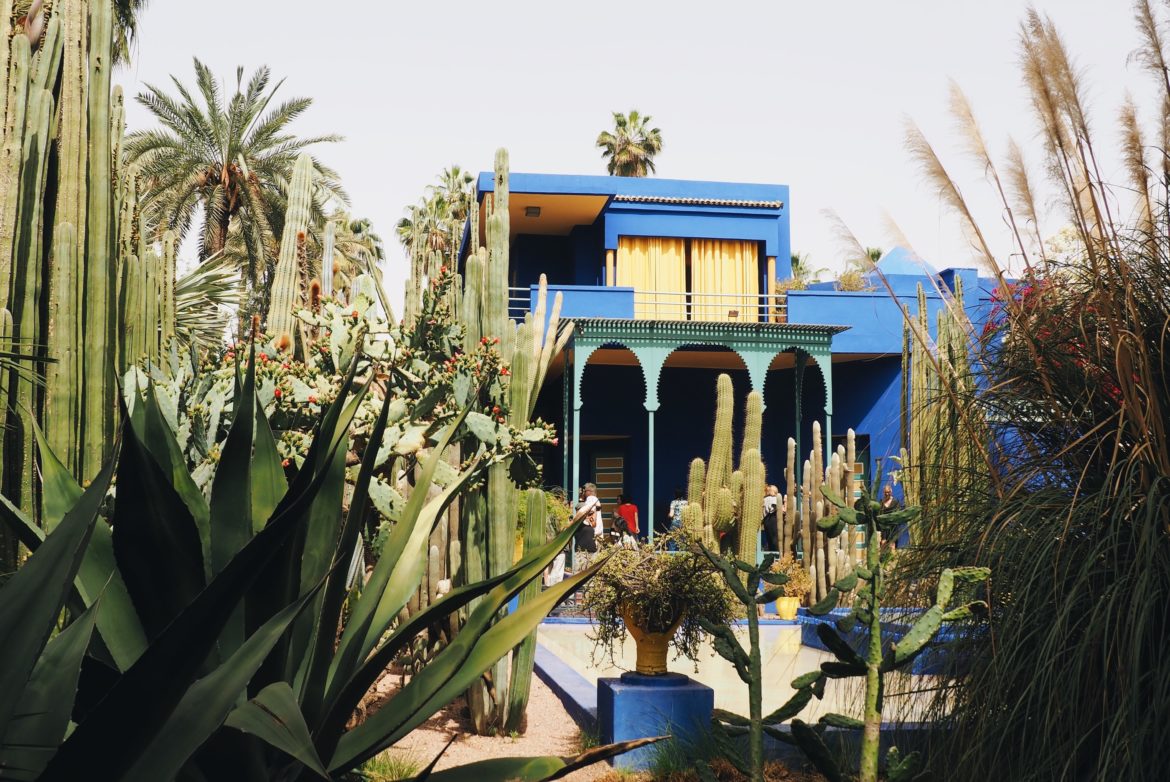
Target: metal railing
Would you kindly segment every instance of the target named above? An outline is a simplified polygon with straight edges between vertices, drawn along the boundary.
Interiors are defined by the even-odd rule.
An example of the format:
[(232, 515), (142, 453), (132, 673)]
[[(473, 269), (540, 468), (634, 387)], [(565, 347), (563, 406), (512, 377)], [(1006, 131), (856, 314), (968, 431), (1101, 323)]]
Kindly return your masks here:
[[(688, 292), (643, 291), (635, 290), (633, 318), (641, 320), (651, 319), (685, 321), (765, 322), (782, 323), (787, 322), (787, 302), (785, 293), (767, 294), (706, 293)], [(521, 320), (531, 307), (530, 288), (509, 288), (508, 317)], [(566, 297), (572, 295), (571, 288), (561, 288)]]
[(636, 319), (744, 322), (786, 322), (786, 297), (782, 294), (771, 295), (762, 294), (715, 293), (649, 291), (634, 291), (634, 315)]

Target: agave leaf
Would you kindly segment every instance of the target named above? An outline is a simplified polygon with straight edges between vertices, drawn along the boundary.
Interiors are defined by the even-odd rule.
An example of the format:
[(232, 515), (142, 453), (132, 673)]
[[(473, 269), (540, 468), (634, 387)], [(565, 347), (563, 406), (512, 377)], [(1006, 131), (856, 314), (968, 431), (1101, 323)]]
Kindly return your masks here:
[(264, 568), (293, 535), (308, 503), (319, 489), (324, 476), (312, 476), (296, 481), (267, 526), (255, 536), (197, 597), (152, 643), (131, 668), (125, 672), (60, 748), (42, 774), (41, 782), (70, 782), (82, 778), (118, 779), (155, 735), (182, 698), (206, 660), (231, 613)]
[(503, 603), (522, 588), (529, 579), (513, 578), (498, 587), (472, 611), (466, 624), (455, 640), (440, 653), (395, 696), (395, 709), (383, 709), (341, 737), (329, 762), (331, 773), (350, 768), (392, 745), (467, 688), (534, 629), (555, 605), (588, 580), (605, 562), (601, 560), (590, 568), (544, 591), (539, 597), (484, 631)]
[(428, 540), (437, 518), (479, 467), (476, 458), (458, 481), (452, 483), (427, 504), (425, 487), (430, 486), (438, 463), (469, 411), (465, 410), (447, 427), (422, 463), (416, 486), (384, 546), (369, 582), (355, 606), (349, 622), (343, 632), (330, 672), (330, 680), (336, 678), (338, 670), (350, 670), (369, 654), (419, 583), (425, 565)]
[(35, 779), (51, 755), (49, 750), (55, 749), (65, 737), (75, 697), (82, 660), (91, 637), (97, 612), (96, 605), (87, 610), (48, 643), (34, 669), (0, 746), (0, 769), (6, 769), (13, 779)]
[[(252, 632), (302, 593), (302, 561), (308, 535), (307, 530), (314, 503), (327, 486), (341, 480), (330, 466), (347, 446), (349, 425), (367, 391), (367, 386), (359, 387), (353, 394), (356, 359), (342, 384), (334, 401), (323, 414), (301, 468), (295, 475), (273, 514), (269, 526), (284, 513), (296, 508), (297, 518), (293, 523), (296, 530), (288, 545), (269, 561), (263, 573), (254, 582), (245, 603), (247, 632)], [(310, 629), (301, 624), (313, 622), (316, 612), (312, 610), (294, 624), (297, 641), (284, 640), (252, 683), (254, 692), (268, 684), (282, 680), (298, 685), (297, 680), (309, 655), (304, 654)], [(332, 509), (334, 514), (338, 513), (339, 504)]]
[(118, 567), (148, 637), (157, 636), (199, 593), (205, 585), (202, 543), (192, 515), (163, 470), (146, 448), (141, 435), (145, 422), (135, 421), (145, 404), (136, 411), (126, 432), (118, 466), (118, 496), (113, 533), (113, 548)]
[(67, 468), (63, 465), (49, 447), (46, 439), (34, 416), (29, 416), (27, 420), (31, 421), (40, 457), (43, 505), (42, 521), (46, 532), (52, 532), (60, 521), (82, 496), (82, 490)]
[(108, 490), (113, 473), (112, 460), (103, 469), (79, 500), (37, 550), (0, 590), (0, 658), (0, 736), (4, 735), (36, 664), (50, 636), (83, 558), (101, 504)]
[(253, 533), (259, 532), (271, 517), (281, 499), (288, 490), (288, 485), (271, 427), (262, 410), (257, 405), (255, 414), (254, 447), (252, 464), (251, 505)]
[(135, 759), (129, 770), (119, 778), (123, 782), (152, 782), (174, 778), (188, 759), (226, 719), (255, 673), (296, 616), (311, 600), (316, 591), (311, 591), (278, 614), (252, 635), (229, 657), (209, 674), (191, 684), (161, 728)]
[(132, 421), (138, 421), (138, 433), (147, 450), (170, 480), (172, 487), (187, 507), (199, 533), (203, 555), (205, 578), (210, 579), (210, 513), (206, 498), (187, 470), (186, 461), (170, 427), (165, 421), (152, 384), (146, 388), (141, 414), (132, 417)]
[[(147, 645), (146, 637), (120, 574), (116, 569), (110, 526), (99, 521), (94, 527), (84, 558), (79, 568), (74, 585), (84, 605), (88, 608), (101, 594), (103, 609), (97, 616), (98, 631), (118, 670), (123, 671), (130, 667)], [(36, 552), (44, 541), (45, 533), (6, 498), (0, 495), (0, 517), (30, 551)]]
[[(256, 416), (255, 370), (256, 360), (255, 343), (252, 341), (240, 393), (234, 398), (233, 417), (212, 483), (210, 507), (211, 535), (211, 573), (217, 575), (252, 536), (252, 454)], [(240, 643), (238, 638), (228, 644), (232, 650)], [(242, 620), (238, 629), (242, 637)]]
[(568, 542), (580, 523), (570, 525), (545, 546), (526, 556), (510, 570), (488, 579), (455, 589), (396, 628), (387, 640), (362, 664), (340, 669), (341, 674), (330, 683), (328, 714), (314, 734), (320, 736), (319, 747), (323, 753), (332, 751), (356, 705), (402, 648), (432, 623), (457, 611), (481, 595), (492, 592), (485, 602), (491, 601), (497, 611), (525, 584), (536, 578)]
[(323, 778), (328, 779), (328, 775), (316, 752), (300, 706), (290, 686), (284, 682), (278, 682), (264, 688), (252, 699), (237, 707), (228, 715), (225, 724), (240, 731), (254, 735), (276, 748), (296, 759)]
[(306, 655), (306, 671), (300, 699), (308, 719), (315, 722), (322, 712), (324, 695), (343, 607), (347, 592), (347, 568), (336, 566), (357, 545), (370, 500), (370, 487), (376, 465), (377, 447), (372, 445), (380, 441), (387, 424), (392, 397), (387, 393), (368, 438), (368, 442), (355, 483), (349, 509), (334, 551), (333, 568), (328, 577), (322, 596), (313, 638)]
[(497, 779), (518, 782), (540, 782), (562, 778), (574, 771), (629, 751), (661, 741), (664, 737), (652, 737), (592, 748), (574, 757), (564, 758), (550, 756), (540, 757), (517, 757), (493, 758), (459, 766), (430, 774), (426, 779), (432, 782), (480, 782)]

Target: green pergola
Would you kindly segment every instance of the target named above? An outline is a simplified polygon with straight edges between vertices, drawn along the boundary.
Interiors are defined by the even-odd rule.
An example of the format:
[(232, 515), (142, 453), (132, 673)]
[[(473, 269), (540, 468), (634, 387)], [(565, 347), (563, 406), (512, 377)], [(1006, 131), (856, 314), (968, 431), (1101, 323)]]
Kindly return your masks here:
[[(576, 320), (565, 375), (563, 404), (564, 429), (572, 443), (564, 452), (564, 475), (571, 475), (573, 488), (581, 485), (580, 462), (580, 422), (583, 405), (582, 382), (589, 357), (601, 347), (625, 347), (633, 353), (642, 371), (646, 391), (644, 403), (648, 421), (649, 483), (648, 509), (652, 512), (654, 505), (655, 459), (655, 414), (659, 407), (658, 391), (661, 371), (668, 357), (678, 349), (688, 347), (724, 347), (739, 355), (747, 369), (752, 389), (763, 393), (768, 368), (779, 354), (794, 350), (796, 358), (796, 432), (800, 431), (800, 401), (804, 363), (810, 359), (816, 363), (823, 377), (826, 397), (824, 426), (826, 451), (831, 453), (832, 391), (831, 354), (833, 336), (845, 330), (847, 326), (772, 323), (684, 321), (585, 318)], [(653, 538), (653, 524), (648, 524), (649, 534)]]

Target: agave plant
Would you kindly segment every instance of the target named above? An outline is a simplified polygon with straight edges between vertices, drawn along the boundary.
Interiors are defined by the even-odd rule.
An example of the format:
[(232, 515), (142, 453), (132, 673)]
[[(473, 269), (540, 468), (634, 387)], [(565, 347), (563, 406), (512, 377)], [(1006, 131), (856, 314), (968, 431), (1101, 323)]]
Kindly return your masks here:
[[(460, 693), (526, 636), (552, 607), (591, 577), (596, 567), (547, 590), (510, 616), (494, 622), (507, 601), (535, 578), (572, 537), (573, 526), (496, 578), (456, 588), (404, 623), (397, 618), (420, 581), (428, 536), (445, 509), (503, 451), (500, 442), (484, 442), (447, 485), (428, 493), (447, 444), (465, 434), (467, 410), (435, 424), (432, 447), (419, 466), (416, 484), (364, 589), (348, 603), (348, 571), (366, 510), (377, 449), (366, 449), (347, 513), (341, 513), (347, 431), (369, 387), (355, 384), (356, 358), (340, 392), (322, 416), (303, 466), (288, 478), (280, 462), (269, 422), (256, 401), (255, 359), (245, 367), (235, 410), (209, 500), (196, 488), (150, 384), (143, 389), (125, 425), (116, 459), (83, 491), (41, 441), (48, 534), (2, 498), (2, 515), (34, 553), (0, 595), (0, 777), (19, 780), (299, 779), (338, 778), (399, 740)], [(382, 709), (352, 729), (346, 724), (361, 699), (387, 665), (418, 633), (478, 599), (460, 633)], [(573, 759), (529, 758), (488, 762), (506, 776), (536, 780), (623, 749), (618, 746)], [(394, 399), (387, 396), (370, 435), (377, 442), (388, 426)], [(71, 621), (53, 635), (63, 608)]]

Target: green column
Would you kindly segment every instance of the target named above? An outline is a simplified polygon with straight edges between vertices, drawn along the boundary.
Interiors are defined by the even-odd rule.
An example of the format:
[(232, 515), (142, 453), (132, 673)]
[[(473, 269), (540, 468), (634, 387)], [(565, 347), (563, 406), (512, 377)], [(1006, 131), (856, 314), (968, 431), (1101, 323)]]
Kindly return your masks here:
[(648, 424), (648, 489), (646, 513), (643, 522), (646, 526), (649, 541), (652, 545), (654, 538), (654, 521), (655, 517), (654, 508), (655, 470), (655, 414), (657, 406), (653, 407), (647, 406)]
[(648, 489), (645, 515), (648, 532), (648, 539), (652, 544), (654, 535), (655, 463), (655, 412), (659, 409), (658, 388), (662, 368), (667, 358), (680, 345), (673, 341), (666, 344), (642, 345), (632, 348), (643, 373), (646, 391), (644, 406), (648, 415)]
[(824, 427), (824, 444), (826, 451), (825, 464), (830, 465), (833, 451), (832, 436), (833, 396), (832, 375), (832, 363), (831, 352), (819, 352), (814, 356), (823, 377), (825, 390)]
[(572, 360), (572, 350), (567, 350), (564, 354), (564, 368), (562, 374), (562, 474), (561, 481), (569, 495), (570, 502), (575, 498), (575, 487), (569, 486), (570, 472), (570, 437), (576, 438), (576, 431), (569, 429), (570, 418), (571, 390), (572, 374), (571, 370)]

